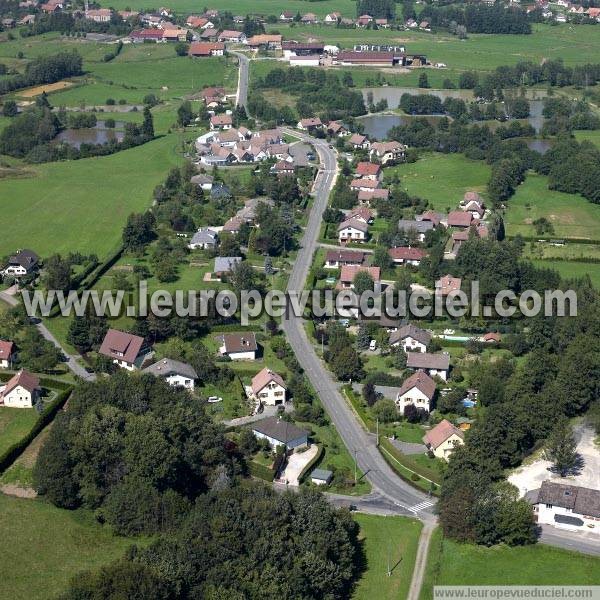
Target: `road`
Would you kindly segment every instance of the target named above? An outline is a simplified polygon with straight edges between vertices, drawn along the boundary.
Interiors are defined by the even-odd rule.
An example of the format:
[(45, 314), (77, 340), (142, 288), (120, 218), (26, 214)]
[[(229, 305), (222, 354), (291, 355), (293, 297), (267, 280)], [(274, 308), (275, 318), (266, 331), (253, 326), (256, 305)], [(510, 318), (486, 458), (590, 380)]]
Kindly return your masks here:
[(247, 56), (240, 52), (230, 51), (230, 53), (238, 57), (239, 62), (238, 81), (238, 85), (236, 97), (236, 105), (246, 107), (248, 93), (249, 71), (249, 60)]
[[(42, 321), (37, 319), (33, 321), (42, 336), (47, 340), (53, 343), (61, 352), (65, 358), (65, 363), (74, 375), (88, 381), (95, 380), (95, 375), (86, 371), (77, 361), (75, 357), (71, 355), (62, 347), (58, 341), (43, 323)], [(11, 306), (17, 305), (18, 301), (14, 296), (4, 291), (0, 293), (0, 299)]]
[[(363, 430), (340, 391), (338, 383), (317, 355), (305, 332), (303, 319), (294, 315), (290, 312), (282, 322), (282, 327), (295, 354), (346, 446), (357, 461), (358, 466), (372, 486), (375, 493), (387, 499), (403, 511), (407, 511), (425, 520), (432, 520), (434, 501), (399, 478), (385, 461), (377, 448), (375, 436)], [(313, 188), (314, 201), (298, 254), (294, 263), (288, 282), (287, 290), (299, 292), (303, 289), (311, 264), (322, 220), (322, 214), (328, 203), (328, 198), (337, 177), (337, 161), (335, 151), (325, 142), (294, 131), (285, 131), (311, 143), (319, 154), (321, 166)]]

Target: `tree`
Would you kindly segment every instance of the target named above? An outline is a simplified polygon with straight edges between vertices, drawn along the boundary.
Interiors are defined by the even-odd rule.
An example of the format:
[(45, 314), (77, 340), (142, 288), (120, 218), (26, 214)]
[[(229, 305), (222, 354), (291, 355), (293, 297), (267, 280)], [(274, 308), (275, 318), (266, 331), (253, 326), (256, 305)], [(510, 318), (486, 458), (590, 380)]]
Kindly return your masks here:
[(272, 262), (272, 258), (270, 256), (266, 256), (264, 262), (264, 271), (266, 275), (271, 275), (275, 273)]
[(359, 271), (354, 278), (353, 283), (354, 290), (358, 296), (362, 295), (366, 291), (374, 291), (374, 282), (373, 278), (368, 271)]
[(351, 379), (356, 380), (360, 380), (364, 375), (362, 362), (360, 357), (354, 348), (350, 345), (346, 345), (334, 354), (331, 359), (331, 367), (337, 378), (342, 381), (347, 381)]
[(56, 254), (49, 257), (45, 262), (44, 268), (45, 272), (45, 278), (46, 288), (49, 290), (58, 290), (66, 292), (71, 288), (71, 265), (69, 261), (65, 259), (64, 260), (60, 254)]
[(566, 418), (561, 418), (555, 426), (551, 434), (548, 439), (545, 454), (545, 458), (553, 463), (552, 470), (560, 475), (560, 477), (565, 477), (577, 469), (581, 461), (580, 455), (576, 452), (577, 443), (574, 437), (573, 429)]
[(186, 56), (188, 53), (189, 47), (187, 43), (183, 42), (179, 42), (175, 44), (174, 49), (178, 57), (179, 56)]
[(393, 264), (387, 248), (383, 246), (377, 246), (373, 253), (372, 258), (371, 265), (380, 267), (383, 270), (390, 268)]
[(4, 117), (15, 117), (18, 113), (18, 107), (15, 100), (8, 100), (4, 101), (2, 113)]
[(148, 139), (154, 138), (154, 132), (153, 117), (149, 106), (145, 106), (143, 110), (143, 121), (141, 130), (143, 135)]
[(122, 237), (123, 243), (126, 249), (134, 252), (138, 252), (144, 248), (148, 243), (154, 239), (156, 235), (155, 230), (155, 218), (151, 212), (133, 213), (129, 215), (128, 219), (123, 231)]
[(188, 125), (192, 121), (193, 117), (193, 113), (191, 103), (188, 101), (184, 101), (180, 106), (177, 111), (177, 121), (180, 126), (184, 127)]
[(382, 398), (376, 401), (372, 408), (372, 412), (374, 417), (379, 419), (380, 422), (386, 423), (398, 420), (398, 413), (396, 405), (392, 399)]
[(363, 322), (359, 326), (356, 343), (358, 350), (365, 350), (369, 348), (371, 337), (370, 333), (367, 327)]
[(430, 86), (429, 82), (428, 81), (428, 77), (426, 73), (422, 71), (419, 75), (418, 82), (418, 87), (421, 88), (429, 88)]
[(362, 393), (363, 398), (368, 406), (372, 407), (377, 401), (379, 397), (372, 382), (368, 382), (363, 386)]

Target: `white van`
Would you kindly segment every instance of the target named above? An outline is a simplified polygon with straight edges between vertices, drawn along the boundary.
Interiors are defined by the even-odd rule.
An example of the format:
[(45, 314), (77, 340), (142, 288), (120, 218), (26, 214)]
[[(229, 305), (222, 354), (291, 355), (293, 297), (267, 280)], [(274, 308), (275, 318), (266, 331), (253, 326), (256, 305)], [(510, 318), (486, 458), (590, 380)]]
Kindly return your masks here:
[(375, 351), (377, 348), (377, 343), (375, 339), (372, 339), (369, 346), (369, 350), (371, 351)]

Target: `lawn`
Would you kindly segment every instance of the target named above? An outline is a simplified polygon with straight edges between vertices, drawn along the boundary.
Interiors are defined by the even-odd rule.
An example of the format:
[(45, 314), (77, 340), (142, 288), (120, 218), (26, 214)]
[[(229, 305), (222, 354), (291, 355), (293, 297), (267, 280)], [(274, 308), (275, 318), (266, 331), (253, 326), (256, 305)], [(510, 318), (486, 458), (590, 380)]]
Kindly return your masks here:
[(0, 528), (2, 532), (6, 550), (10, 549), (11, 561), (2, 561), (0, 568), (0, 600), (34, 600), (54, 597), (63, 591), (71, 577), (83, 570), (97, 568), (123, 555), (125, 551), (135, 540), (113, 536), (110, 531), (97, 523), (91, 512), (62, 510), (42, 501), (13, 498), (0, 494)]
[(592, 130), (590, 131), (575, 131), (574, 134), (576, 139), (580, 142), (586, 140), (591, 142), (600, 148), (600, 130)]
[[(353, 600), (395, 600), (407, 597), (415, 561), (417, 547), (422, 525), (419, 521), (405, 517), (356, 514), (354, 518), (360, 526), (360, 536), (366, 560), (365, 571), (359, 580), (352, 595)], [(388, 565), (392, 572), (390, 576), (387, 575)]]
[[(4, 201), (0, 224), (4, 231), (0, 244), (0, 254), (4, 255), (26, 245), (43, 257), (57, 252), (66, 253), (71, 251), (94, 252), (102, 259), (119, 244), (122, 229), (129, 214), (145, 210), (150, 204), (154, 187), (163, 180), (169, 169), (180, 162), (178, 151), (179, 136), (172, 134), (138, 147), (117, 153), (111, 156), (44, 164), (30, 168), (36, 176), (25, 178), (5, 178), (0, 180), (0, 196)], [(19, 227), (14, 227), (15, 219), (19, 221)]]
[(20, 440), (30, 431), (37, 420), (39, 415), (35, 409), (10, 408), (2, 406), (0, 409), (0, 455), (11, 446)]
[(484, 162), (469, 159), (460, 154), (450, 154), (426, 153), (415, 163), (402, 164), (384, 171), (387, 177), (394, 173), (398, 173), (401, 177), (401, 185), (409, 194), (428, 199), (435, 210), (444, 211), (455, 208), (463, 197), (465, 191), (478, 191), (485, 197), (486, 185), (490, 175), (490, 167)]
[(600, 263), (592, 263), (572, 261), (550, 260), (533, 260), (534, 265), (541, 268), (547, 268), (555, 270), (565, 279), (580, 278), (589, 275), (593, 286), (600, 290)]
[(519, 186), (515, 194), (507, 203), (508, 207), (504, 218), (507, 233), (510, 237), (519, 234), (530, 237), (536, 237), (535, 227), (530, 223), (539, 218), (544, 217), (552, 223), (556, 237), (592, 239), (600, 240), (600, 206), (591, 203), (579, 195), (549, 190), (547, 186), (547, 177), (529, 172), (524, 183)]
[(442, 538), (439, 528), (434, 532), (431, 542), (425, 577), (421, 594), (421, 600), (430, 600), (433, 596), (433, 585), (600, 585), (600, 558), (593, 557), (540, 544), (529, 546), (512, 548), (505, 546), (500, 546), (489, 548), (458, 543)]

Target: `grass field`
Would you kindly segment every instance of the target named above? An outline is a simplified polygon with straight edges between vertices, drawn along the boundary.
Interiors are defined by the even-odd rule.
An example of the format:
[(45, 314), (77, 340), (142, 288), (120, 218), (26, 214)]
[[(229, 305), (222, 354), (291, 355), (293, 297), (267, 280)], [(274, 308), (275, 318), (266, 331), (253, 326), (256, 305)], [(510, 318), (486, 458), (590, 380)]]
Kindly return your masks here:
[[(403, 517), (390, 517), (361, 514), (356, 514), (354, 518), (360, 526), (360, 537), (366, 557), (365, 572), (357, 584), (352, 596), (353, 600), (397, 600), (407, 597), (415, 561), (417, 545), (422, 526), (419, 521)], [(387, 577), (388, 559), (392, 570), (391, 576)]]
[(589, 275), (592, 283), (596, 288), (600, 289), (600, 263), (592, 263), (571, 261), (551, 260), (534, 260), (532, 261), (537, 267), (544, 268), (549, 268), (557, 271), (564, 279), (579, 278)]
[(489, 548), (459, 544), (442, 538), (439, 528), (434, 533), (431, 542), (426, 572), (420, 599), (429, 600), (433, 597), (433, 585), (600, 585), (600, 558), (592, 557), (540, 544), (531, 546), (513, 548), (502, 546)]
[(591, 239), (600, 240), (600, 206), (590, 203), (581, 196), (549, 190), (547, 186), (547, 177), (535, 174), (529, 173), (524, 183), (519, 186), (515, 194), (507, 203), (508, 207), (505, 216), (505, 222), (507, 234), (512, 235), (536, 236), (535, 228), (530, 223), (538, 218), (545, 217), (552, 223), (557, 237)]
[(490, 168), (485, 162), (471, 160), (459, 154), (445, 154), (429, 153), (423, 155), (416, 163), (404, 164), (386, 170), (385, 174), (398, 173), (401, 177), (401, 185), (409, 194), (419, 196), (428, 200), (435, 209), (442, 211), (455, 208), (463, 197), (465, 191), (479, 191), (485, 199), (486, 186), (490, 173)]
[[(142, 211), (150, 205), (153, 189), (164, 177), (170, 168), (179, 162), (177, 148), (179, 136), (172, 134), (138, 147), (109, 156), (33, 166), (36, 177), (0, 179), (0, 197), (4, 199), (0, 223), (5, 232), (0, 241), (0, 254), (6, 254), (26, 245), (43, 257), (58, 252), (66, 253), (70, 251), (95, 252), (101, 259), (118, 245), (124, 223), (131, 212)], [(16, 219), (19, 223), (18, 227), (13, 226)]]
[(30, 600), (51, 598), (63, 591), (71, 577), (83, 570), (99, 567), (123, 555), (126, 549), (135, 540), (113, 536), (109, 530), (96, 523), (91, 512), (83, 511), (69, 511), (58, 509), (42, 501), (21, 499), (0, 495), (0, 526), (7, 551), (10, 547), (11, 561), (2, 561), (0, 568), (0, 600)]
[(2, 406), (0, 409), (0, 455), (11, 446), (22, 438), (30, 431), (37, 420), (39, 416), (35, 409), (10, 408)]
[(600, 148), (600, 130), (593, 130), (591, 131), (575, 131), (574, 134), (576, 139), (580, 142), (584, 140), (588, 140)]

